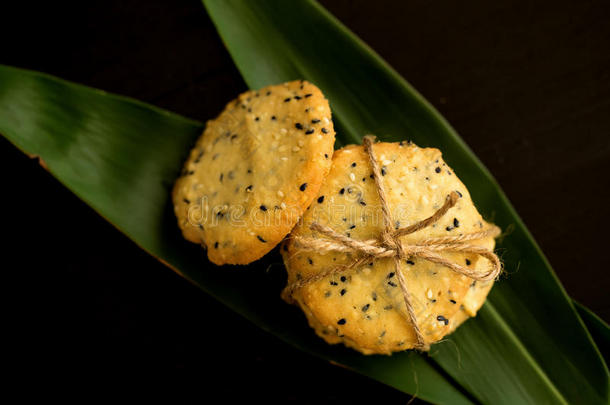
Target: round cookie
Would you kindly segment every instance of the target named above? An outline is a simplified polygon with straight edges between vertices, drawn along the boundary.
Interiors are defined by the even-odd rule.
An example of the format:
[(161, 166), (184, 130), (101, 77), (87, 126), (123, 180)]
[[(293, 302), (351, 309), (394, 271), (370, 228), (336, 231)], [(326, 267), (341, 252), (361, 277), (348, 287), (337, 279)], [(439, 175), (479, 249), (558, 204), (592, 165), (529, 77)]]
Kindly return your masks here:
[[(384, 354), (417, 347), (417, 337), (407, 312), (393, 258), (376, 258), (349, 270), (308, 283), (294, 290), (286, 299), (299, 305), (317, 334), (330, 343), (343, 343), (365, 354)], [(349, 145), (335, 152), (331, 169), (315, 201), (283, 245), (282, 252), (288, 275), (288, 286), (328, 270), (353, 263), (357, 256), (350, 252), (305, 250), (298, 242), (304, 238), (326, 238), (309, 228), (313, 222), (324, 225), (348, 237), (361, 241), (379, 239), (384, 227), (381, 206), (369, 159), (362, 146)], [(440, 151), (432, 148), (423, 149), (407, 142), (374, 144), (373, 151), (381, 169), (381, 179), (396, 229), (411, 225), (432, 215), (441, 207), (452, 192), (457, 192), (459, 196), (455, 205), (433, 225), (402, 237), (403, 242), (414, 244), (424, 239), (453, 236), (478, 232), (490, 227), (476, 210), (465, 186), (442, 160)], [(474, 316), (484, 301), (493, 283), (477, 281), (422, 258), (415, 257), (400, 261), (400, 269), (405, 278), (416, 318), (426, 344), (438, 341), (469, 316)], [(489, 269), (490, 261), (475, 254), (441, 252), (442, 256), (452, 262), (483, 273)], [(469, 243), (493, 250), (494, 238), (487, 237)]]
[(335, 135), (328, 102), (316, 86), (305, 81), (294, 81), (244, 93), (230, 103), (216, 119), (208, 121), (204, 133), (197, 141), (174, 187), (172, 196), (178, 223), (186, 239), (207, 247), (208, 259), (217, 264), (246, 264), (258, 259), (268, 252), (288, 234), (316, 195), (331, 166)]

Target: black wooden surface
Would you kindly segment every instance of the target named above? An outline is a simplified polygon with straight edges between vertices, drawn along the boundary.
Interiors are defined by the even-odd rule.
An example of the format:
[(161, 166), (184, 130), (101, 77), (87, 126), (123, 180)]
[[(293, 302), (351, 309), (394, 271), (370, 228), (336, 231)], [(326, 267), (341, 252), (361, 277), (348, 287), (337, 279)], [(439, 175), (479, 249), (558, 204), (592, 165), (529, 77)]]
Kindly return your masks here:
[[(2, 175), (3, 272), (10, 299), (5, 332), (16, 342), (9, 350), (16, 360), (12, 375), (33, 382), (32, 388), (51, 380), (48, 393), (74, 394), (74, 387), (87, 387), (90, 395), (117, 394), (120, 387), (131, 387), (134, 394), (153, 393), (172, 387), (174, 394), (197, 393), (203, 401), (219, 394), (225, 401), (265, 399), (274, 402), (307, 403), (358, 403), (382, 400), (386, 403), (403, 403), (410, 397), (299, 352), (253, 326), (196, 289), (143, 252), (6, 141), (0, 139), (0, 171)], [(607, 253), (610, 145), (610, 8), (607, 2), (559, 1), (535, 4), (531, 2), (322, 1), (325, 6), (367, 42), (442, 112), (497, 178), (554, 267), (569, 294), (609, 321), (610, 269), (603, 255)], [(44, 71), (67, 79), (140, 99), (203, 121), (215, 116), (226, 102), (246, 88), (199, 1), (110, 1), (20, 3), (16, 6), (0, 5), (0, 63)], [(145, 385), (133, 383), (146, 376)]]

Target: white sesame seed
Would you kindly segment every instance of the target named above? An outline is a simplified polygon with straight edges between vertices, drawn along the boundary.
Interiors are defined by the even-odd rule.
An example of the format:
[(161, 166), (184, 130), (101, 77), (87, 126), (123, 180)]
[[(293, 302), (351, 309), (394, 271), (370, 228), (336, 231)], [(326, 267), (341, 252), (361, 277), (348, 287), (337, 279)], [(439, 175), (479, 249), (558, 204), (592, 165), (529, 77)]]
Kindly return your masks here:
[(282, 134), (286, 134), (287, 132), (288, 131), (284, 128), (281, 128), (280, 131)]
[(288, 157), (281, 157), (280, 160), (285, 161), (289, 160), (288, 159)]
[(438, 188), (438, 185), (434, 184), (431, 184), (430, 187), (430, 189), (434, 190)]
[(432, 290), (430, 289), (428, 289), (426, 295), (428, 299), (432, 299), (433, 295)]
[(355, 175), (354, 173), (350, 173), (350, 174), (349, 176), (351, 181), (355, 181)]
[(321, 111), (320, 112), (324, 111), (324, 106), (321, 105), (317, 107), (317, 111)]
[(296, 146), (295, 145), (292, 149), (293, 152), (298, 152), (300, 149), (300, 147)]
[(278, 190), (277, 193), (278, 197), (284, 197), (284, 193), (280, 190)]
[(330, 122), (328, 118), (324, 117), (323, 120), (324, 124), (328, 124)]
[(286, 205), (283, 201), (280, 205), (280, 206), (282, 209), (286, 209)]
[(426, 205), (429, 204), (429, 201), (427, 197), (426, 196), (422, 196), (421, 201), (422, 199), (422, 204)]
[(393, 162), (390, 160), (385, 160), (382, 162), (384, 166), (385, 164), (386, 166), (391, 164)]

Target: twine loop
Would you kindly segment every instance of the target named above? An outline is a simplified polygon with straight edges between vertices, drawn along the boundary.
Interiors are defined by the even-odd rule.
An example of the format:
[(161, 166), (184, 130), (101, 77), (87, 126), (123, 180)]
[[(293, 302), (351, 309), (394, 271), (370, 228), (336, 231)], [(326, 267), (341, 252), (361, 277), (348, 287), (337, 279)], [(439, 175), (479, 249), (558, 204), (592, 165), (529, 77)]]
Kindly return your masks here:
[[(325, 236), (327, 238), (294, 237), (295, 244), (304, 250), (346, 252), (354, 255), (355, 259), (348, 265), (335, 267), (330, 269), (296, 281), (285, 288), (282, 296), (289, 301), (296, 290), (321, 279), (353, 269), (373, 260), (383, 258), (393, 258), (395, 269), (406, 306), (408, 318), (414, 329), (417, 340), (416, 349), (425, 350), (429, 348), (419, 327), (404, 275), (400, 267), (400, 261), (420, 258), (446, 267), (457, 273), (478, 281), (488, 281), (496, 279), (501, 271), (502, 265), (498, 257), (493, 251), (469, 242), (499, 235), (501, 231), (495, 224), (478, 232), (445, 237), (429, 238), (412, 243), (405, 242), (402, 237), (431, 226), (446, 214), (457, 202), (460, 197), (456, 191), (452, 192), (447, 196), (444, 204), (431, 216), (406, 227), (395, 229), (388, 204), (379, 166), (373, 151), (374, 136), (366, 136), (363, 141), (363, 145), (368, 155), (373, 172), (373, 176), (381, 204), (384, 223), (384, 229), (378, 239), (358, 240), (337, 232), (329, 227), (315, 222), (310, 225), (310, 229)], [(490, 264), (487, 270), (480, 272), (450, 261), (440, 254), (442, 252), (455, 252), (475, 254), (488, 260)]]

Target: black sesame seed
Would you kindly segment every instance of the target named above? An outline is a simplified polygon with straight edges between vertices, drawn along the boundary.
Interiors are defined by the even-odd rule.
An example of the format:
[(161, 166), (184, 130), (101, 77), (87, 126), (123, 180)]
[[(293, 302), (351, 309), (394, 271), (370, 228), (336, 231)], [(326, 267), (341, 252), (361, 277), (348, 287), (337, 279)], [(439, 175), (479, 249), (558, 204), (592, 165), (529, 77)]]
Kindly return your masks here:
[(185, 198), (183, 198), (183, 200), (186, 204), (190, 204), (190, 200), (189, 200)]
[(350, 229), (354, 229), (356, 226), (357, 225), (352, 225), (348, 228)]
[(313, 260), (312, 259), (308, 257), (308, 261), (310, 265), (313, 265)]
[(275, 121), (276, 120), (276, 116), (272, 116), (271, 119), (271, 120)]
[(338, 283), (334, 281), (330, 281), (330, 285), (337, 286), (338, 284)]
[(292, 99), (289, 97), (285, 99), (284, 98), (284, 102), (288, 102)]
[(301, 130), (303, 129), (303, 125), (300, 123), (295, 123), (295, 128)]
[(327, 299), (329, 297), (331, 296), (331, 292), (330, 291), (326, 291), (324, 295)]
[(465, 259), (466, 264), (467, 266), (471, 265), (471, 261), (469, 259)]
[(222, 182), (224, 177), (224, 175), (225, 174), (221, 173), (219, 178), (220, 182)]
[(346, 289), (342, 289), (340, 292), (341, 297), (342, 296), (346, 293)]
[(448, 300), (453, 304), (456, 304), (456, 301), (452, 299)]
[(395, 276), (395, 273), (394, 272), (390, 272), (387, 276), (387, 278), (391, 278)]
[(255, 121), (259, 121), (261, 119), (259, 117), (255, 117)]
[(361, 201), (358, 202), (363, 206), (366, 206), (367, 205), (366, 202), (361, 200)]
[(329, 156), (328, 155), (328, 154), (325, 153), (324, 156), (327, 160)]
[(294, 96), (294, 99), (299, 100), (302, 98), (299, 96)]
[(448, 226), (446, 227), (446, 231), (451, 231), (453, 228), (454, 227)]
[(389, 281), (388, 284), (389, 285), (393, 287), (397, 287), (397, 285), (391, 281)]
[(324, 200), (324, 196), (320, 196), (317, 200), (318, 203), (322, 203)]
[(346, 324), (346, 320), (347, 319), (343, 318), (337, 321), (338, 326), (339, 325), (343, 325)]
[(373, 301), (376, 301), (377, 300), (377, 296), (376, 292), (372, 292), (372, 297)]
[(348, 279), (344, 276), (341, 276), (340, 280), (342, 281), (340, 282), (346, 282), (347, 280)]
[(388, 305), (383, 308), (385, 310), (390, 310), (394, 307), (392, 305)]
[(204, 228), (202, 224), (200, 224), (198, 225), (201, 230), (204, 230)]
[(459, 197), (463, 197), (462, 193), (456, 190), (456, 194), (457, 193)]
[(437, 321), (442, 322), (444, 322), (445, 325), (448, 325), (449, 324), (449, 320), (443, 316), (442, 315), (438, 315), (440, 316), (437, 316)]
[(266, 94), (268, 97), (271, 93), (271, 91), (267, 91)]
[(190, 170), (192, 171), (188, 171), (187, 174), (188, 175), (193, 175), (194, 173), (194, 171)]
[(440, 173), (441, 172), (441, 168), (440, 167), (436, 167), (435, 170), (436, 173)]
[(355, 163), (357, 162), (353, 162), (351, 165), (351, 167), (356, 167), (357, 164)]
[(262, 241), (260, 242), (266, 243), (266, 240), (260, 236), (258, 234), (257, 236), (258, 240)]
[(455, 228), (459, 227), (459, 222), (457, 218), (454, 218), (453, 223), (453, 224)]
[(345, 188), (341, 188), (339, 192), (339, 194), (343, 195), (345, 192)]
[(252, 191), (253, 187), (253, 185), (250, 185), (246, 187), (247, 192), (248, 191)]
[(215, 242), (214, 247), (216, 250), (218, 248), (219, 244), (219, 242)]
[(385, 166), (381, 168), (381, 175), (384, 176), (386, 175), (386, 170)]
[(261, 209), (259, 210), (266, 211), (267, 211), (267, 207), (265, 205), (261, 205), (259, 208)]
[(312, 119), (311, 122), (313, 124), (319, 123), (321, 121), (318, 119)]
[(312, 94), (310, 93), (306, 94), (305, 93), (304, 97), (307, 98), (312, 96)]
[(305, 191), (307, 187), (307, 183), (302, 183), (304, 184), (300, 185), (299, 189), (301, 190), (299, 191)]
[(361, 308), (363, 312), (365, 312), (369, 309), (370, 305), (371, 304), (367, 304), (365, 305)]
[(406, 263), (410, 265), (414, 265), (415, 263), (411, 260), (407, 260)]
[(321, 131), (322, 133), (327, 134), (328, 132), (329, 131), (325, 128), (322, 128)]

